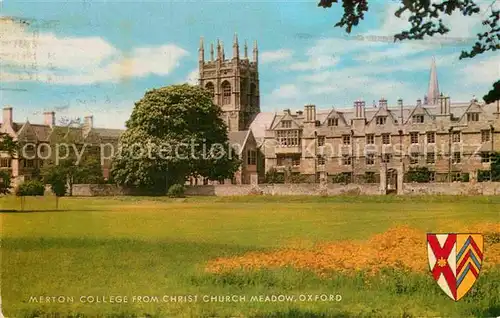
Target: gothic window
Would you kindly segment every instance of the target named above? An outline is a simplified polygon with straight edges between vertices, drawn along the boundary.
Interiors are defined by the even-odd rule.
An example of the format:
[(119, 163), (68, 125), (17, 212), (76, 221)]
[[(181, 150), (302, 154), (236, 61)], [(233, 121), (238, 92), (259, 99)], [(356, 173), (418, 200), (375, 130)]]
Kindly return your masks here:
[(222, 100), (222, 104), (225, 105), (231, 104), (231, 93), (232, 95), (231, 89), (231, 85), (229, 82), (225, 81), (226, 82), (223, 82), (221, 87), (222, 89), (223, 96)]
[(253, 82), (250, 86), (250, 103), (252, 107), (257, 107), (257, 97), (256, 86)]
[(215, 89), (213, 83), (209, 82), (210, 83), (207, 83), (205, 87), (211, 94), (212, 98), (214, 97), (215, 93)]

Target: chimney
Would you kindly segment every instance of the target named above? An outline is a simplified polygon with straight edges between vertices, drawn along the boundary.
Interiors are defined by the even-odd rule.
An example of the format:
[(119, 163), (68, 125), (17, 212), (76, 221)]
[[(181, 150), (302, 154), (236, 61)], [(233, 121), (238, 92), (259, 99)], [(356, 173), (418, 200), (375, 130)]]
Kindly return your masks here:
[(45, 112), (43, 113), (44, 117), (44, 124), (47, 126), (53, 127), (55, 124), (55, 112), (51, 111), (52, 112)]
[(13, 121), (13, 112), (12, 107), (8, 106), (5, 106), (3, 109), (3, 124), (7, 126), (12, 127)]
[(450, 113), (450, 98), (441, 94), (439, 98), (440, 110), (440, 114), (445, 115), (449, 115)]
[(366, 105), (365, 101), (360, 101), (360, 118), (365, 118), (365, 113)]
[(316, 109), (315, 105), (305, 105), (305, 122), (313, 122), (313, 124), (316, 120)]
[(94, 128), (93, 127), (93, 117), (91, 114), (90, 116), (86, 116), (84, 119), (84, 125), (90, 129)]
[(383, 96), (379, 101), (379, 107), (382, 108), (387, 108), (387, 101)]
[(422, 104), (422, 100), (421, 99), (417, 99), (417, 106), (421, 106)]
[(399, 107), (400, 112), (399, 119), (399, 123), (402, 124), (403, 124), (403, 117), (404, 119), (403, 112), (403, 101), (400, 97), (397, 102)]
[(290, 109), (284, 109), (284, 115), (288, 115), (286, 114), (290, 115), (291, 114)]
[(303, 114), (303, 111), (299, 110), (297, 110), (296, 113), (299, 117), (300, 116)]

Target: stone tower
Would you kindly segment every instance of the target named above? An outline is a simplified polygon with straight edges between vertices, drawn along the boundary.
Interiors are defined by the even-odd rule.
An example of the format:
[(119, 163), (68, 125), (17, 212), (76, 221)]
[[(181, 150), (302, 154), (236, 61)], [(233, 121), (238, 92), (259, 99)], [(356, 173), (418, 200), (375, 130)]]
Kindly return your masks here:
[(214, 102), (222, 108), (223, 112), (223, 118), (228, 127), (229, 131), (236, 131), (247, 130), (254, 117), (260, 112), (259, 84), (258, 67), (258, 54), (257, 41), (254, 42), (253, 55), (252, 61), (248, 57), (248, 49), (246, 41), (244, 47), (243, 57), (240, 57), (238, 38), (235, 33), (233, 44), (233, 51), (232, 58), (226, 59), (223, 42), (217, 40), (215, 51), (216, 56), (214, 56), (214, 43), (210, 44), (210, 53), (209, 60), (205, 60), (205, 49), (202, 37), (200, 41), (199, 56), (199, 82), (200, 86), (205, 88), (212, 92)]

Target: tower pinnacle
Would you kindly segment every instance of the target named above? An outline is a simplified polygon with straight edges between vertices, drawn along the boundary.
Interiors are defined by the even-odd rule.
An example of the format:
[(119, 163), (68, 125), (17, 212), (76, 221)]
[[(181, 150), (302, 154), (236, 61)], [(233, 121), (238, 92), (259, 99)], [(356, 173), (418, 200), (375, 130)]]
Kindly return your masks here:
[(204, 41), (203, 37), (200, 37), (200, 41), (199, 54), (199, 61), (202, 62), (204, 61)]
[(253, 56), (253, 60), (254, 62), (258, 62), (258, 51), (257, 40), (254, 41)]
[(239, 58), (239, 46), (237, 34), (235, 32), (234, 36), (233, 47), (233, 58)]

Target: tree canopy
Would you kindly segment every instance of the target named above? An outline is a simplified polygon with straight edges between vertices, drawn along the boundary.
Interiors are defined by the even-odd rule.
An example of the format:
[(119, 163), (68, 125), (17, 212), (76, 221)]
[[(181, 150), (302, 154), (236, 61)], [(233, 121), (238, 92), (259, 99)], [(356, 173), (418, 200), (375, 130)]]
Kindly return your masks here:
[(222, 112), (221, 108), (213, 103), (212, 98), (209, 92), (200, 87), (185, 84), (170, 86), (147, 91), (142, 99), (136, 103), (130, 118), (126, 124), (127, 129), (120, 138), (118, 152), (113, 160), (111, 173), (114, 181), (119, 184), (164, 194), (172, 184), (183, 184), (188, 176), (200, 176), (215, 180), (231, 178), (239, 165), (239, 161), (231, 150), (228, 142), (227, 127), (221, 118)]
[[(0, 153), (3, 152), (7, 153), (10, 156), (14, 156), (18, 149), (18, 143), (9, 135), (5, 133), (0, 133)], [(11, 177), (10, 172), (6, 171), (0, 171), (0, 195), (6, 194), (10, 193), (11, 187), (12, 189), (11, 182)]]
[[(479, 6), (472, 0), (445, 0), (438, 3), (427, 0), (399, 0), (400, 4), (400, 8), (395, 12), (395, 16), (399, 17), (406, 12), (410, 13), (408, 20), (411, 26), (408, 30), (403, 30), (399, 33), (394, 35), (394, 41), (401, 40), (420, 40), (427, 36), (431, 37), (437, 34), (446, 34), (451, 30), (443, 23), (442, 18), (445, 15), (450, 15), (457, 11), (464, 16), (478, 15), (481, 12)], [(493, 8), (495, 1), (493, 0), (488, 8), (489, 13), (481, 23), (487, 28), (484, 32), (477, 34), (477, 42), (467, 51), (462, 51), (459, 57), (460, 59), (471, 58), (489, 51), (493, 52), (500, 49), (500, 28), (499, 24), (500, 14), (500, 10)], [(347, 34), (364, 19), (365, 13), (369, 11), (368, 0), (320, 0), (317, 6), (325, 8), (331, 8), (333, 4), (341, 3), (344, 11), (341, 19), (334, 26), (344, 28)], [(497, 81), (491, 91), (482, 98), (489, 104), (500, 99), (500, 88)]]

